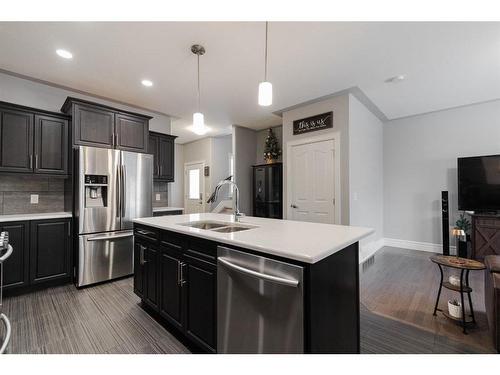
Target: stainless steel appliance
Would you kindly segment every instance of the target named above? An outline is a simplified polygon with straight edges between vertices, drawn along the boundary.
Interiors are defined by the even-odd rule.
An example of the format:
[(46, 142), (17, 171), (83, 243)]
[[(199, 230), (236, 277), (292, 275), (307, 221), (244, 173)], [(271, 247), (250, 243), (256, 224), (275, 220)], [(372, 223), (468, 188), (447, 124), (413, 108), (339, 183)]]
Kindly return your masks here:
[(303, 267), (259, 256), (249, 254), (225, 247), (218, 247), (217, 272), (217, 288), (218, 310), (217, 325), (218, 329), (217, 348), (217, 353), (302, 353), (304, 349), (303, 273)]
[(11, 255), (13, 251), (12, 246), (8, 244), (8, 235), (5, 231), (0, 234), (0, 320), (4, 326), (4, 330), (0, 330), (0, 354), (5, 353), (9, 344), (11, 337), (11, 325), (9, 320), (7, 316), (3, 311), (3, 264)]
[(133, 270), (133, 231), (132, 218), (152, 216), (152, 197), (153, 163), (152, 155), (109, 149), (80, 146), (77, 151), (78, 171), (75, 196), (75, 212), (78, 230), (78, 265), (77, 286), (83, 286), (132, 274)]

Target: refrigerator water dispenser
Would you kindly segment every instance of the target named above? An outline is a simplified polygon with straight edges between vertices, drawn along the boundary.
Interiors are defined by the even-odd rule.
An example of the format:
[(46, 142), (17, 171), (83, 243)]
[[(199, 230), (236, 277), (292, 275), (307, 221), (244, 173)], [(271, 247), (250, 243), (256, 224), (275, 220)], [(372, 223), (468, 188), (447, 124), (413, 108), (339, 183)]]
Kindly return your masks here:
[(104, 175), (85, 175), (85, 207), (107, 207), (108, 195), (108, 176)]

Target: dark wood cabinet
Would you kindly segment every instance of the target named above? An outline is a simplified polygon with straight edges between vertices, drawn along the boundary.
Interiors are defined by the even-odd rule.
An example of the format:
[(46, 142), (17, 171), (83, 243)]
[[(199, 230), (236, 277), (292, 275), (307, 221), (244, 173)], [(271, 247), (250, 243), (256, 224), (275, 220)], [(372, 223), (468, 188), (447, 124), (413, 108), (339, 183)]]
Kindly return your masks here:
[(472, 222), (472, 229), (471, 233), (472, 251), (471, 257), (474, 259), (483, 260), (486, 255), (500, 255), (500, 216), (483, 214), (471, 214)]
[(68, 97), (60, 110), (72, 116), (73, 130), (73, 145), (84, 145), (89, 146), (120, 149), (125, 151), (142, 152), (147, 152), (148, 148), (148, 143), (149, 121), (151, 117), (91, 102), (76, 98)]
[(154, 172), (153, 176), (155, 180), (169, 182), (174, 182), (175, 160), (175, 150), (174, 146), (175, 136), (153, 132), (149, 132), (149, 145), (148, 152), (153, 155), (154, 163), (153, 170)]
[(272, 164), (257, 165), (253, 167), (253, 216), (269, 218), (282, 219), (283, 217), (283, 201), (282, 194), (283, 188), (282, 167), (282, 163), (276, 163)]
[(73, 144), (78, 145), (104, 147), (108, 147), (110, 148), (114, 146), (115, 136), (114, 129), (115, 113), (90, 104), (75, 104), (71, 112), (73, 125)]
[(9, 233), (9, 242), (13, 248), (13, 253), (5, 263), (4, 266), (3, 283), (6, 291), (13, 288), (26, 286), (29, 282), (29, 222), (25, 221), (17, 222), (0, 223), (0, 232), (5, 231)]
[(4, 108), (0, 108), (0, 171), (13, 172), (33, 172), (33, 113), (19, 110)]
[(66, 219), (52, 219), (50, 220), (31, 221), (30, 226), (30, 283), (35, 284), (58, 279), (66, 279), (71, 277), (71, 233), (70, 220)]
[(186, 315), (185, 322), (185, 329), (188, 336), (200, 346), (210, 352), (216, 352), (216, 313), (217, 287), (216, 283), (217, 277), (216, 266), (204, 261), (189, 258), (186, 263), (185, 280), (185, 311)]
[(69, 122), (67, 119), (44, 115), (35, 115), (34, 138), (34, 152), (35, 156), (34, 171), (36, 173), (60, 174), (64, 175), (68, 174), (68, 133)]
[(9, 172), (60, 175), (68, 175), (69, 131), (69, 118), (64, 115), (1, 102), (0, 107), (0, 172)]
[(5, 293), (10, 294), (16, 294), (41, 288), (70, 282), (72, 278), (72, 251), (71, 218), (63, 218), (61, 219), (53, 219), (10, 222), (0, 223), (0, 231), (5, 231), (9, 233), (9, 242), (13, 248), (13, 253), (3, 265)]
[[(158, 314), (196, 345), (205, 351), (216, 352), (216, 256), (216, 244), (209, 241), (190, 241), (187, 237), (169, 232), (162, 232), (161, 236), (151, 228), (144, 228), (136, 226), (134, 240), (136, 245), (135, 252), (136, 266), (134, 272), (134, 291), (146, 305), (160, 313)], [(141, 265), (141, 256), (144, 257), (144, 265)], [(143, 233), (149, 232), (147, 240)], [(150, 291), (156, 290), (156, 294)], [(152, 295), (156, 295), (156, 301)]]

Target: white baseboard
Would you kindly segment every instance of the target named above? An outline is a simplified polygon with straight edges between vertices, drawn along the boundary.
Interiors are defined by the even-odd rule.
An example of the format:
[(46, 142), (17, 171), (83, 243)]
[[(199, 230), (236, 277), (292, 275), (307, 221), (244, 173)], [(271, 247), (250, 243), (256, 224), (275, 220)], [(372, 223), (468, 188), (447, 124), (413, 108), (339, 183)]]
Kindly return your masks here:
[(383, 247), (385, 243), (385, 239), (381, 237), (381, 239), (364, 244), (360, 244), (360, 254), (359, 263), (362, 263), (372, 256), (379, 250)]
[[(421, 242), (405, 240), (389, 238), (384, 238), (384, 246), (396, 247), (413, 250), (423, 251), (437, 253), (442, 253), (442, 244), (438, 244), (425, 242)], [(455, 253), (455, 246), (450, 246), (450, 253)]]

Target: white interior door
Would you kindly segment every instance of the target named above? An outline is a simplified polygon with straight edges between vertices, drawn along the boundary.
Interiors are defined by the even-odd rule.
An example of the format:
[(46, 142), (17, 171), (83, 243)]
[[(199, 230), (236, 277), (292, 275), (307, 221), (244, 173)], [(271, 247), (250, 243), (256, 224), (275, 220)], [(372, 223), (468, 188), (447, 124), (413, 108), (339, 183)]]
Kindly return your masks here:
[(327, 223), (331, 224), (335, 223), (335, 185), (334, 140), (325, 140), (327, 141), (316, 142), (292, 146), (291, 183), (291, 211), (292, 215), (291, 219), (310, 222)]
[(185, 189), (184, 187), (185, 195), (185, 213), (201, 213), (205, 211), (204, 196), (204, 165), (204, 162), (185, 164)]

